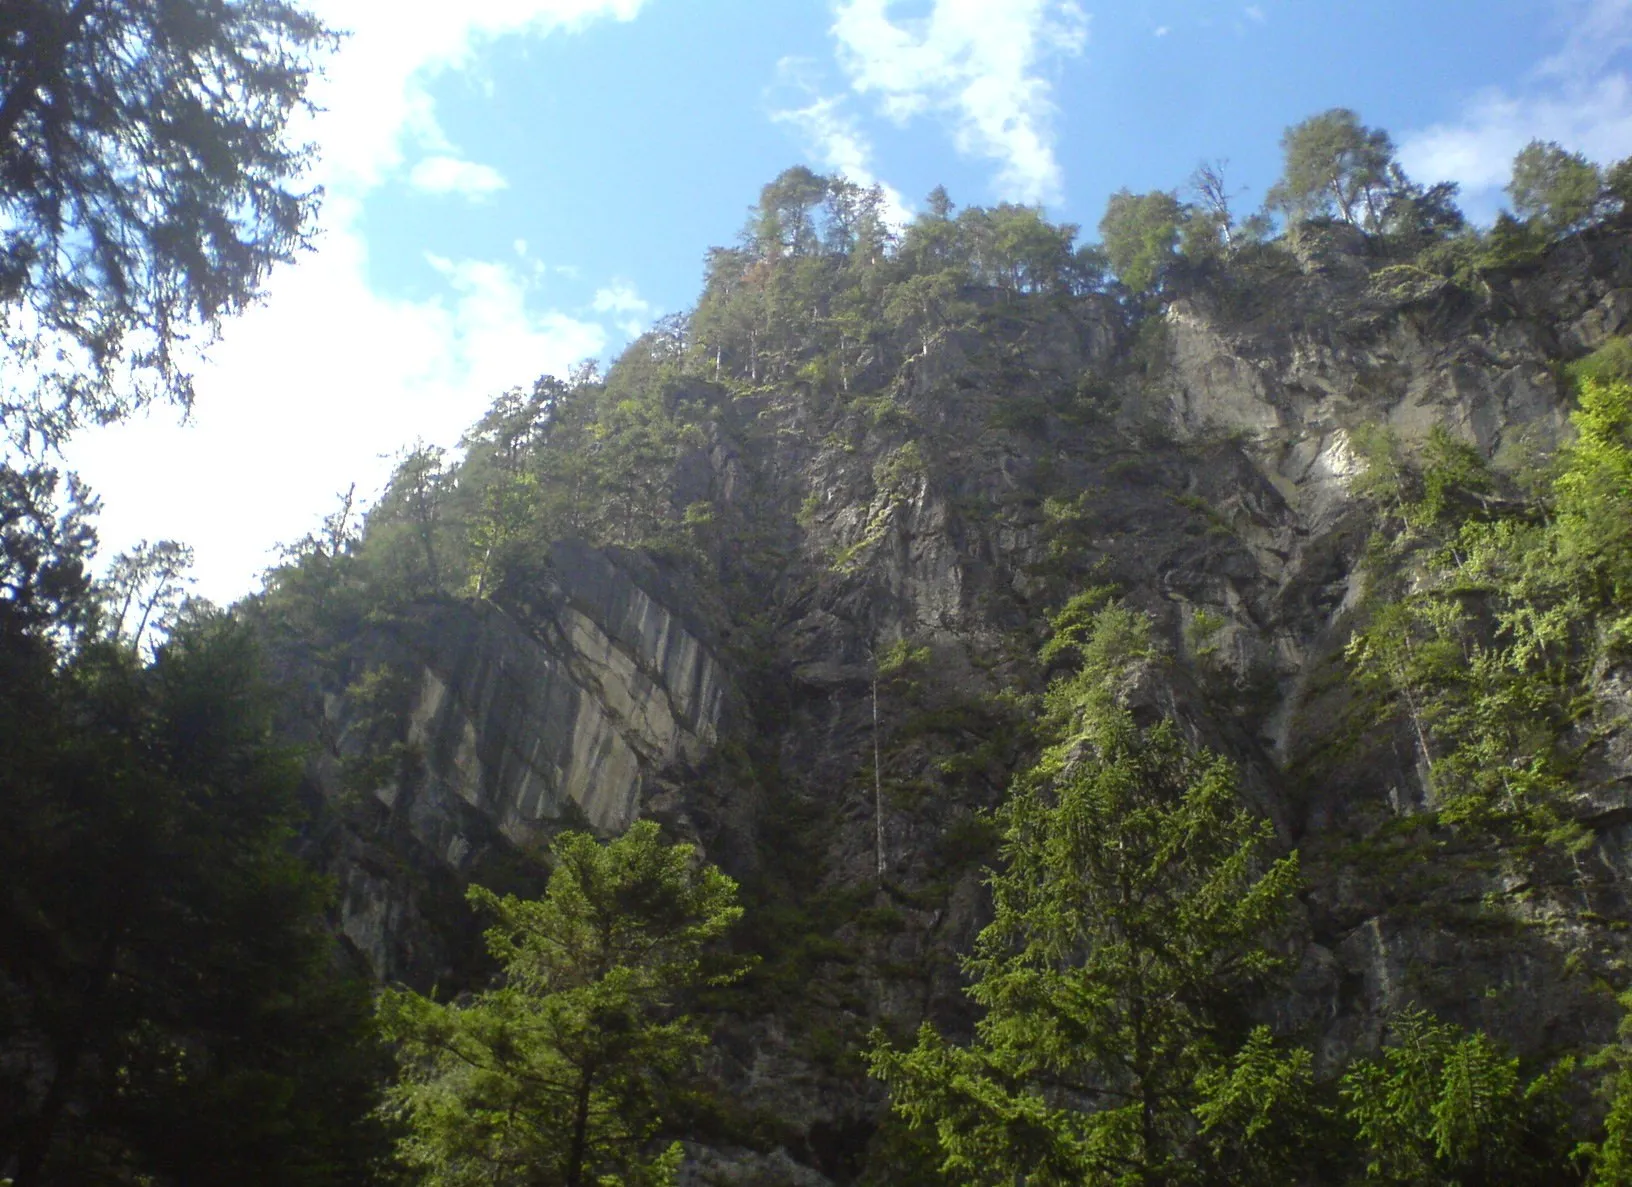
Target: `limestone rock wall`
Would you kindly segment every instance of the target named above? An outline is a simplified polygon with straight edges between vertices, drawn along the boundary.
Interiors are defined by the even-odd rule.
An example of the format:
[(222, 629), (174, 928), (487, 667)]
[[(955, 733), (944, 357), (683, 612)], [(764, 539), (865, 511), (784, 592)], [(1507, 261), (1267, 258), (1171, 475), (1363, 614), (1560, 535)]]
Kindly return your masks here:
[[(710, 647), (673, 603), (680, 601), (633, 558), (619, 559), (574, 541), (554, 548), (545, 578), (530, 595), (526, 614), (508, 612), (487, 601), (447, 600), (424, 603), (382, 629), (369, 643), (369, 666), (383, 666), (402, 682), (403, 700), (394, 713), (403, 760), (390, 777), (360, 790), (386, 815), (397, 848), (411, 843), (419, 859), (456, 880), (498, 847), (536, 847), (552, 828), (579, 819), (608, 834), (623, 830), (639, 813), (643, 789), (655, 772), (701, 760), (715, 741), (730, 700), (729, 681)], [(393, 953), (398, 932), (414, 929), (411, 881), (356, 859), (340, 863), (344, 893), (340, 926), (380, 976), (408, 971)], [(341, 757), (379, 746), (378, 725), (344, 695), (330, 696), (325, 709)], [(331, 797), (341, 795), (342, 764), (332, 760), (318, 767), (317, 777)]]

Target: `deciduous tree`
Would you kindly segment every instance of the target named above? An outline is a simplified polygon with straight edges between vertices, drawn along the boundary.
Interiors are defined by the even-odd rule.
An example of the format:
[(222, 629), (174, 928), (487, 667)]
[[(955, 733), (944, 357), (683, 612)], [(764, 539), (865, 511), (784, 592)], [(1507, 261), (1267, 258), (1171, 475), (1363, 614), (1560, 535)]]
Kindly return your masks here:
[(1506, 188), (1516, 214), (1523, 218), (1536, 220), (1548, 234), (1557, 235), (1579, 228), (1593, 216), (1599, 204), (1603, 183), (1599, 168), (1579, 153), (1568, 152), (1555, 142), (1533, 140), (1515, 156), (1511, 181)]
[(1125, 286), (1136, 293), (1146, 293), (1157, 287), (1173, 258), (1179, 239), (1183, 209), (1174, 194), (1161, 190), (1138, 196), (1125, 188), (1112, 195), (1099, 226), (1104, 251), (1112, 270)]
[(1335, 108), (1314, 116), (1286, 130), (1281, 141), (1284, 161), (1282, 177), (1269, 194), (1269, 205), (1301, 220), (1334, 212), (1345, 222), (1372, 230), (1379, 229), (1390, 184), (1393, 144), (1385, 130), (1364, 127), (1351, 109)]

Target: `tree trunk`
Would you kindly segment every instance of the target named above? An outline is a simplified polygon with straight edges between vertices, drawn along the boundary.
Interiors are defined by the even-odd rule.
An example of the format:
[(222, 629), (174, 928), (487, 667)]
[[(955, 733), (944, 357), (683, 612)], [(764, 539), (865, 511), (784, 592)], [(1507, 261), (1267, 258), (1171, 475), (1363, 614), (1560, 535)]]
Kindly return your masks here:
[(68, 1103), (88, 1041), (93, 1017), (111, 981), (118, 954), (120, 930), (114, 929), (105, 938), (78, 1018), (55, 1052), (56, 1064), (49, 1087), (34, 1119), (24, 1127), (18, 1154), (17, 1172), (12, 1187), (38, 1187), (44, 1167), (50, 1153), (57, 1126)]
[(884, 884), (885, 872), (884, 830), (881, 773), (878, 698), (877, 663), (875, 658), (872, 685), (872, 713), (875, 786), (875, 841), (877, 874), (880, 886)]
[(574, 1103), (573, 1130), (565, 1168), (564, 1187), (584, 1187), (584, 1163), (587, 1153), (587, 1135), (593, 1080), (593, 1072), (585, 1070), (581, 1075)]

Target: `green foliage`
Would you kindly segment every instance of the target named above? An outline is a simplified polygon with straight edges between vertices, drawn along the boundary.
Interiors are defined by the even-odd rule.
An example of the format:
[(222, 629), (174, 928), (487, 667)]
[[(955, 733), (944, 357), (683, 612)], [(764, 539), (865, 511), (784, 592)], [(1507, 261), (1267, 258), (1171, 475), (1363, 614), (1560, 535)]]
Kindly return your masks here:
[(913, 647), (905, 638), (892, 644), (879, 653), (876, 663), (877, 674), (880, 678), (903, 676), (921, 667), (931, 659), (931, 652), (928, 646)]
[[(1579, 848), (1587, 838), (1569, 810), (1575, 761), (1573, 730), (1592, 711), (1591, 674), (1603, 657), (1621, 653), (1632, 638), (1632, 617), (1623, 610), (1632, 591), (1632, 550), (1621, 528), (1632, 508), (1632, 386), (1590, 377), (1581, 381), (1575, 441), (1562, 451), (1536, 505), (1497, 497), (1494, 478), (1475, 452), (1443, 435), (1431, 438), (1418, 465), (1373, 447), (1366, 476), (1394, 524), (1380, 556), (1425, 566), (1401, 597), (1375, 605), (1369, 624), (1352, 639), (1348, 653), (1361, 686), (1405, 712), (1427, 773), (1430, 803), (1446, 822), (1514, 842)], [(1585, 376), (1613, 372), (1623, 352), (1614, 348), (1580, 368)]]
[(1344, 222), (1374, 230), (1382, 229), (1393, 164), (1393, 145), (1386, 131), (1363, 127), (1353, 110), (1336, 108), (1311, 117), (1286, 130), (1281, 141), (1284, 159), (1282, 176), (1269, 193), (1269, 207), (1284, 210), (1290, 217), (1304, 220), (1333, 213)]
[(692, 1068), (706, 1038), (685, 1009), (687, 993), (736, 979), (741, 965), (711, 957), (710, 949), (741, 915), (733, 880), (698, 859), (691, 845), (664, 845), (655, 823), (642, 821), (608, 844), (582, 833), (563, 833), (551, 847), (555, 865), (544, 898), (528, 901), (471, 888), (471, 901), (497, 918), (486, 934), (488, 949), (505, 970), (502, 983), (463, 1002), (444, 1005), (410, 992), (387, 992), (378, 1006), (385, 1033), (398, 1042), (401, 1076), (390, 1095), (393, 1110), (408, 1127), (398, 1152), (427, 1185), (556, 1184), (663, 1184), (672, 1182), (681, 1151), (656, 1139), (667, 1118), (673, 1115), (675, 1090)]
[(1535, 224), (1520, 222), (1503, 212), (1498, 216), (1486, 238), (1486, 248), (1481, 262), (1486, 270), (1526, 267), (1539, 261), (1546, 247), (1546, 238)]
[(1557, 236), (1579, 228), (1592, 218), (1598, 206), (1603, 183), (1599, 169), (1580, 154), (1568, 152), (1555, 142), (1532, 141), (1515, 156), (1511, 180), (1506, 188), (1516, 214), (1539, 225), (1548, 235)]
[(1230, 1060), (1205, 1069), (1196, 1077), (1199, 1101), (1194, 1110), (1208, 1163), (1221, 1181), (1233, 1183), (1293, 1182), (1322, 1158), (1315, 1145), (1332, 1130), (1320, 1106), (1313, 1075), (1313, 1055), (1305, 1049), (1290, 1049), (1276, 1040), (1269, 1027), (1257, 1026)]
[(57, 445), (80, 424), (107, 422), (154, 398), (189, 403), (193, 392), (183, 350), (193, 333), (208, 334), (255, 299), (272, 264), (292, 257), (315, 226), (317, 194), (297, 187), (311, 154), (286, 134), (290, 119), (306, 109), (305, 91), (318, 55), (337, 40), (314, 15), (281, 0), (232, 5), (193, 0), (132, 4), (116, 0), (9, 0), (0, 17), (0, 203), (5, 229), (0, 245), (0, 407), (13, 440)]
[(1570, 364), (1566, 369), (1569, 377), (1577, 389), (1590, 382), (1598, 385), (1617, 384), (1632, 384), (1632, 339), (1622, 337), (1612, 339), (1592, 353)]
[[(1103, 640), (1109, 634), (1111, 619), (1101, 619), (1101, 612), (1114, 597), (1117, 591), (1114, 585), (1097, 585), (1081, 591), (1071, 597), (1061, 609), (1050, 616), (1051, 636), (1040, 651), (1040, 658), (1046, 665), (1063, 656), (1081, 661), (1086, 647), (1103, 647)], [(1129, 659), (1143, 659), (1153, 654), (1146, 631), (1141, 632), (1134, 612), (1125, 612), (1128, 616), (1124, 621), (1124, 634), (1133, 636), (1123, 647), (1122, 654)]]
[(927, 475), (927, 464), (921, 449), (916, 441), (910, 441), (885, 455), (875, 464), (873, 477), (876, 488), (883, 492), (906, 493)]
[(1586, 1061), (1590, 1068), (1608, 1072), (1600, 1091), (1608, 1103), (1600, 1141), (1578, 1143), (1575, 1154), (1589, 1166), (1588, 1187), (1626, 1187), (1632, 1183), (1632, 992), (1619, 996), (1623, 1012), (1616, 1041), (1606, 1046)]
[(1632, 206), (1632, 158), (1624, 158), (1610, 166), (1604, 173), (1605, 193), (1612, 203), (1620, 203), (1620, 214), (1624, 217)]
[(1368, 1181), (1430, 1187), (1553, 1185), (1570, 1179), (1558, 1093), (1565, 1065), (1526, 1084), (1520, 1076), (1518, 1059), (1504, 1055), (1482, 1031), (1469, 1034), (1410, 1008), (1390, 1020), (1390, 1039), (1378, 1060), (1357, 1060), (1344, 1075), (1342, 1089), (1347, 1117), (1354, 1126), (1364, 1155)]
[(16, 635), (0, 638), (0, 771), (0, 805), (12, 825), (0, 839), (0, 1047), (11, 1053), (0, 1071), (0, 1166), (15, 1165), (19, 1187), (48, 1182), (148, 1181), (334, 1185), (367, 1181), (384, 1146), (381, 1130), (369, 1120), (378, 1072), (365, 987), (337, 973), (337, 952), (323, 921), (331, 889), (289, 851), (299, 765), (269, 740), (273, 705), (249, 631), (229, 618), (199, 616), (178, 627), (145, 666), (126, 646), (94, 642), (61, 654)]
[(884, 322), (893, 328), (914, 334), (920, 343), (920, 353), (927, 355), (936, 336), (948, 329), (967, 322), (975, 312), (973, 306), (961, 299), (965, 277), (959, 271), (945, 270), (938, 272), (913, 275), (891, 289), (889, 299), (883, 310)]
[(1204, 607), (1197, 607), (1185, 623), (1185, 642), (1192, 655), (1201, 660), (1210, 660), (1217, 654), (1219, 647), (1218, 635), (1227, 626), (1227, 621), (1223, 616)]
[(1296, 858), (1269, 859), (1274, 832), (1242, 807), (1230, 764), (1186, 746), (1170, 722), (1141, 729), (1122, 703), (1128, 680), (1154, 650), (1145, 616), (1113, 603), (1087, 617), (1082, 605), (1067, 608), (1056, 626), (1082, 660), (1079, 670), (1049, 690), (1048, 748), (1016, 785), (1001, 812), (1003, 868), (991, 877), (995, 913), (967, 963), (973, 1000), (984, 1010), (971, 1045), (955, 1047), (926, 1023), (910, 1051), (874, 1041), (872, 1071), (889, 1085), (895, 1109), (914, 1126), (933, 1128), (945, 1172), (963, 1183), (1177, 1183), (1212, 1168), (1289, 1165), (1275, 1144), (1296, 1140), (1285, 1103), (1307, 1076), (1307, 1056), (1280, 1052), (1267, 1034), (1243, 1036), (1232, 1061), (1232, 1008), (1274, 976), (1282, 963), (1275, 950), (1297, 882)]
[(1175, 194), (1158, 190), (1141, 196), (1124, 189), (1112, 195), (1099, 225), (1104, 251), (1111, 268), (1126, 287), (1139, 295), (1157, 289), (1178, 245), (1183, 212)]

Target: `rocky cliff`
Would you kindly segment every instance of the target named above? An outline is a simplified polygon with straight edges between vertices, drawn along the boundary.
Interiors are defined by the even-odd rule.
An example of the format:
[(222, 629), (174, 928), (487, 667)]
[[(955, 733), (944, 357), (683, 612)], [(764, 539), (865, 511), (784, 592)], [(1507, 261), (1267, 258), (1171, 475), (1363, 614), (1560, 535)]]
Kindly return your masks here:
[[(763, 957), (746, 1000), (721, 1020), (714, 1070), (739, 1106), (692, 1169), (704, 1182), (855, 1182), (876, 1143), (882, 1096), (860, 1071), (853, 1049), (872, 1025), (968, 1024), (957, 961), (985, 919), (981, 867), (994, 853), (985, 818), (1030, 746), (1024, 705), (1050, 675), (1035, 657), (1049, 611), (1086, 584), (1109, 585), (1156, 620), (1172, 659), (1136, 696), (1239, 765), (1250, 796), (1305, 859), (1302, 948), (1292, 989), (1263, 1008), (1307, 1036), (1327, 1067), (1374, 1042), (1389, 1011), (1414, 1002), (1491, 1031), (1527, 1055), (1610, 1034), (1614, 1007), (1580, 967), (1620, 959), (1617, 940), (1553, 909), (1563, 890), (1525, 886), (1485, 854), (1404, 845), (1398, 823), (1425, 811), (1424, 770), (1400, 720), (1355, 729), (1337, 669), (1366, 604), (1372, 510), (1356, 489), (1362, 433), (1385, 427), (1409, 458), (1440, 428), (1509, 473), (1549, 453), (1568, 433), (1568, 393), (1558, 366), (1605, 344), (1632, 324), (1632, 236), (1607, 228), (1565, 241), (1535, 264), (1462, 282), (1391, 260), (1340, 227), (1174, 283), (1149, 311), (1098, 293), (1036, 295), (967, 286), (968, 316), (911, 346), (855, 353), (839, 376), (795, 362), (728, 383), (719, 356), (666, 383), (657, 399), (683, 433), (654, 481), (684, 545), (554, 539), (489, 596), (427, 595), (353, 629), (342, 662), (314, 676), (300, 735), (323, 741), (309, 781), (333, 822), (313, 843), (343, 884), (340, 928), (379, 977), (424, 983), (449, 976), (471, 943), (454, 891), (467, 879), (525, 884), (528, 855), (564, 824), (616, 831), (640, 814), (657, 816), (744, 882), (751, 908), (746, 943)], [(1582, 782), (1597, 916), (1614, 916), (1625, 890), (1631, 768), (1607, 671), (1603, 726)]]

